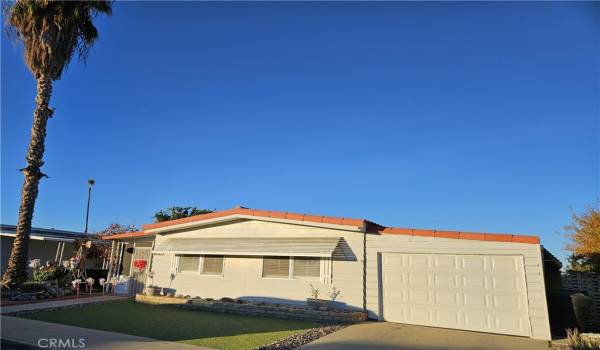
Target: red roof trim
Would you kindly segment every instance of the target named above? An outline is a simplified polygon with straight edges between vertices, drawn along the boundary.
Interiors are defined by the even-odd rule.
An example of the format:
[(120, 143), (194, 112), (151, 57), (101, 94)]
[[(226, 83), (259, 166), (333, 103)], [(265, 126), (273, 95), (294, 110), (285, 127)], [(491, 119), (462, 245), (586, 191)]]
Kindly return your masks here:
[(399, 234), (434, 237), (458, 239), (475, 240), (501, 242), (523, 243), (536, 244), (540, 244), (539, 236), (518, 235), (508, 234), (500, 234), (453, 231), (427, 230), (406, 228), (388, 227), (383, 227), (377, 231), (377, 233), (384, 234)]
[[(348, 226), (352, 226), (358, 228), (363, 228), (366, 224), (368, 232), (380, 234), (399, 234), (430, 237), (471, 240), (520, 243), (539, 244), (540, 240), (538, 236), (519, 235), (507, 234), (498, 234), (474, 232), (450, 231), (407, 228), (391, 227), (381, 226), (364, 219), (358, 219), (312, 215), (278, 211), (258, 210), (241, 207), (188, 217), (180, 219), (156, 223), (148, 224), (142, 226), (143, 230), (147, 230), (166, 227), (180, 224), (203, 221), (216, 218), (234, 215), (242, 215), (258, 217), (281, 219)], [(137, 232), (110, 236), (104, 239), (132, 238), (144, 236), (152, 234), (141, 231)]]
[(321, 216), (287, 212), (275, 211), (258, 210), (241, 207), (188, 217), (180, 219), (162, 222), (143, 225), (142, 227), (144, 230), (148, 230), (186, 223), (203, 221), (211, 219), (233, 215), (244, 215), (258, 217), (273, 218), (300, 221), (351, 226), (361, 228), (366, 221), (367, 220), (361, 219), (341, 218)]

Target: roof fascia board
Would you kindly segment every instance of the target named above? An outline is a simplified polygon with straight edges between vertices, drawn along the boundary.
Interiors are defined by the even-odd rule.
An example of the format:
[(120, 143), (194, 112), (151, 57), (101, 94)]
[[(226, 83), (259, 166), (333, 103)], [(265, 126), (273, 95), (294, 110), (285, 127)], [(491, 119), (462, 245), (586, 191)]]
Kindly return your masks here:
[(173, 225), (151, 229), (145, 229), (144, 232), (153, 233), (165, 233), (172, 231), (180, 230), (189, 228), (206, 226), (242, 219), (272, 222), (289, 224), (315, 227), (319, 227), (340, 230), (358, 232), (362, 232), (362, 228), (348, 225), (341, 225), (298, 220), (268, 217), (257, 216), (241, 214), (234, 214), (226, 216), (203, 220)]
[[(47, 237), (38, 235), (32, 235), (34, 234), (30, 235), (30, 239), (36, 240), (49, 241), (72, 242), (76, 240), (75, 239), (71, 238), (51, 237)], [(5, 237), (12, 237), (12, 238), (16, 237), (16, 234), (12, 233), (6, 233), (2, 232), (1, 234), (0, 232), (0, 236)]]

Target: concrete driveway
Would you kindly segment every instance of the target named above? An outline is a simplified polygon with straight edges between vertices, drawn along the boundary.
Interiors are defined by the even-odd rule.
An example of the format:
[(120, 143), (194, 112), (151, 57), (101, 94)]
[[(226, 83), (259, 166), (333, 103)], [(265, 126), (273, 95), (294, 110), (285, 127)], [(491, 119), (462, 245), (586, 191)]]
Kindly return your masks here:
[(519, 337), (435, 328), (384, 322), (368, 322), (350, 326), (299, 348), (303, 350), (385, 350), (389, 349), (402, 350), (523, 350), (548, 350), (548, 342), (546, 341)]

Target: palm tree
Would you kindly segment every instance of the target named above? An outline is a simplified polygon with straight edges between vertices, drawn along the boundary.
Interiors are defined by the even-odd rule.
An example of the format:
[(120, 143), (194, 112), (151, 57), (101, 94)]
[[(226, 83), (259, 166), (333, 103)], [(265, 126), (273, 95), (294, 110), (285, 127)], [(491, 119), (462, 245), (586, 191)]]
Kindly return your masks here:
[(8, 28), (24, 46), (24, 60), (37, 81), (37, 95), (30, 141), (26, 156), (27, 166), (21, 170), (24, 176), (16, 235), (6, 270), (2, 278), (2, 287), (16, 287), (27, 279), (27, 252), (35, 203), (38, 193), (39, 180), (46, 175), (41, 172), (45, 147), (46, 128), (48, 119), (52, 117), (54, 109), (49, 107), (53, 81), (58, 80), (75, 54), (85, 61), (90, 48), (98, 37), (98, 32), (93, 23), (94, 17), (100, 13), (111, 15), (112, 1), (92, 1), (16, 0), (5, 8)]

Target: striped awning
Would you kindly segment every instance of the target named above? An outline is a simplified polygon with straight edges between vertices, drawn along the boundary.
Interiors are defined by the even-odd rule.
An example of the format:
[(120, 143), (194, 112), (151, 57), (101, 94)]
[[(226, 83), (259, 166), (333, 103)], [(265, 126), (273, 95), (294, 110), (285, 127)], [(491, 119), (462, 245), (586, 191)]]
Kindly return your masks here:
[(295, 256), (318, 257), (332, 257), (340, 241), (340, 237), (301, 237), (297, 238), (169, 238), (155, 245), (153, 253), (195, 254), (206, 255), (263, 256)]

